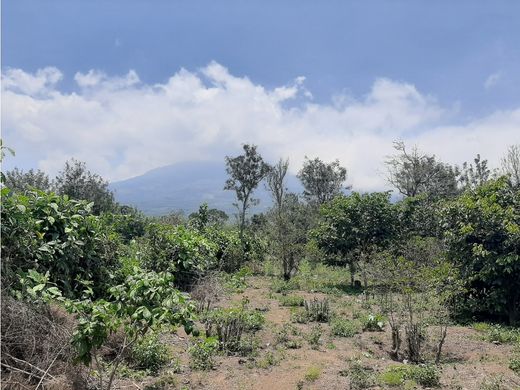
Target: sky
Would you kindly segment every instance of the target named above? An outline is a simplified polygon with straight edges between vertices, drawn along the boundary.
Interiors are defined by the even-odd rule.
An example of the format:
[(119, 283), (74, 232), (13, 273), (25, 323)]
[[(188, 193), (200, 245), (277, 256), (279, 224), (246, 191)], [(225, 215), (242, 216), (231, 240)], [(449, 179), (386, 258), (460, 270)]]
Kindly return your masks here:
[(349, 182), (355, 191), (387, 190), (383, 163), (392, 152), (392, 141), (402, 140), (449, 163), (461, 165), (479, 153), (496, 167), (508, 146), (520, 141), (520, 1), (431, 1), (413, 0), (319, 1), (291, 0), (236, 1), (116, 0), (3, 0), (2, 5), (2, 138), (17, 154), (4, 162), (4, 168), (40, 168), (54, 175), (68, 158), (74, 157), (87, 162), (88, 167), (112, 181), (134, 177), (156, 167), (187, 161), (222, 161), (225, 155), (237, 155), (242, 143), (255, 143), (268, 161), (289, 157), (292, 171), (297, 172), (305, 156), (331, 161), (337, 158), (348, 168)]

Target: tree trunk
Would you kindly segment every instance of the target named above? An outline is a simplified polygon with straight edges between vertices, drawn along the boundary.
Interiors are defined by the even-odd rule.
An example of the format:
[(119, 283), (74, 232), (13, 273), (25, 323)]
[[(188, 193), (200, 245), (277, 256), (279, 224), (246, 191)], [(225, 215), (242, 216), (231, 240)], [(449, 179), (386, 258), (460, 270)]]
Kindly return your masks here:
[(355, 267), (353, 262), (350, 262), (349, 265), (349, 269), (351, 282), (351, 286), (354, 287), (355, 282), (354, 278), (355, 274)]

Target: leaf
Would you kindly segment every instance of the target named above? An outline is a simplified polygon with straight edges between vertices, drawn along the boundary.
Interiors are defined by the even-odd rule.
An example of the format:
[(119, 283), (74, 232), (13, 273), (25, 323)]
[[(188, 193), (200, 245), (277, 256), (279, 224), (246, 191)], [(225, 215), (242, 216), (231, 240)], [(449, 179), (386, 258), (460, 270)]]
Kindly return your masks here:
[(26, 207), (24, 205), (18, 204), (17, 207), (20, 212), (25, 213), (26, 209)]

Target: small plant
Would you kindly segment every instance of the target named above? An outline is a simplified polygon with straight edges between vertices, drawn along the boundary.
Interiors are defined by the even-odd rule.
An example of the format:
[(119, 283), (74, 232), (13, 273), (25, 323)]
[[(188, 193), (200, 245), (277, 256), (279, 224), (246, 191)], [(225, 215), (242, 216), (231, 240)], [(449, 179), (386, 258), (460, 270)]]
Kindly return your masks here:
[(157, 334), (151, 333), (137, 342), (132, 348), (132, 359), (135, 363), (137, 368), (147, 370), (154, 374), (155, 374), (168, 363), (170, 356), (167, 347), (163, 344), (159, 342)]
[(304, 298), (300, 296), (294, 295), (289, 295), (283, 296), (283, 295), (279, 298), (280, 304), (281, 306), (294, 307), (304, 306)]
[(428, 365), (403, 365), (399, 366), (393, 366), (388, 368), (385, 372), (380, 375), (380, 379), (384, 384), (391, 385), (398, 385), (403, 384), (408, 380), (413, 381), (420, 385), (427, 387), (436, 387), (440, 385), (440, 375), (438, 371), (434, 366)]
[(520, 375), (520, 355), (516, 355), (516, 356), (511, 357), (509, 361), (509, 368), (517, 374)]
[(352, 337), (356, 334), (360, 333), (360, 327), (358, 323), (342, 318), (337, 317), (332, 320), (331, 325), (331, 333), (336, 336), (345, 337)]
[(285, 294), (290, 291), (292, 290), (296, 290), (298, 287), (298, 285), (294, 279), (287, 281), (282, 280), (278, 279), (274, 279), (272, 283), (271, 288), (272, 291), (276, 293), (280, 293)]
[(276, 357), (276, 356), (272, 351), (268, 351), (264, 356), (262, 359), (257, 362), (257, 366), (260, 368), (266, 369), (272, 366), (278, 365), (280, 359)]
[(375, 380), (373, 370), (369, 368), (364, 367), (359, 360), (354, 360), (350, 362), (349, 367), (347, 373), (348, 378), (349, 376), (350, 386), (350, 390), (360, 390), (365, 389), (371, 387), (375, 384)]
[(218, 351), (218, 346), (219, 344), (217, 339), (213, 337), (209, 337), (205, 339), (195, 339), (194, 344), (190, 347), (189, 351), (191, 358), (190, 367), (195, 370), (200, 370), (207, 371), (213, 369), (215, 363), (214, 358)]
[(321, 338), (323, 333), (323, 329), (320, 324), (313, 326), (307, 336), (307, 340), (312, 349), (319, 349), (319, 347), (321, 343)]
[(370, 314), (368, 315), (362, 319), (363, 331), (382, 331), (384, 330), (385, 320), (383, 316), (378, 314), (376, 315)]
[(316, 381), (321, 375), (322, 370), (321, 369), (321, 368), (314, 366), (312, 366), (308, 368), (305, 374), (305, 380), (312, 382)]
[(319, 322), (328, 322), (330, 318), (331, 314), (329, 303), (328, 299), (320, 300), (315, 298), (311, 301), (305, 301), (304, 305), (307, 316), (310, 321)]
[(306, 311), (304, 310), (298, 309), (294, 309), (296, 310), (291, 310), (291, 322), (296, 323), (304, 324), (309, 322), (309, 318)]

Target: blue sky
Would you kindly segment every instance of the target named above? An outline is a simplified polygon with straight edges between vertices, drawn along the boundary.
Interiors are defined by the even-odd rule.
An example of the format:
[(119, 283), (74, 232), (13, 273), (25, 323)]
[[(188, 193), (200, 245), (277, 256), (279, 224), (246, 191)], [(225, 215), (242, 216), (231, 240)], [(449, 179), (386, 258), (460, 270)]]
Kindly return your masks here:
[[(468, 128), (505, 112), (513, 113), (514, 121), (506, 134), (505, 146), (518, 141), (515, 131), (517, 110), (520, 105), (520, 2), (516, 1), (267, 1), (233, 1), (37, 0), (3, 0), (2, 5), (2, 69), (4, 80), (8, 77), (12, 94), (21, 77), (5, 76), (11, 70), (19, 70), (31, 76), (46, 67), (55, 67), (60, 73), (59, 81), (50, 81), (51, 90), (70, 97), (73, 92), (85, 99), (101, 100), (107, 90), (95, 96), (80, 86), (73, 76), (95, 70), (108, 78), (122, 77), (132, 70), (138, 75), (139, 85), (131, 84), (132, 91), (165, 84), (183, 68), (209, 85), (216, 81), (202, 71), (214, 62), (225, 68), (227, 73), (238, 80), (249, 80), (253, 85), (269, 91), (290, 86), (298, 76), (306, 77), (290, 103), (303, 101), (325, 108), (338, 100), (368, 104), (377, 79), (386, 79), (402, 86), (411, 85), (429, 105), (444, 112), (433, 120), (411, 126), (403, 133), (392, 134), (401, 138), (428, 132), (428, 126), (463, 126)], [(16, 117), (4, 119), (4, 138), (12, 140), (20, 151), (19, 165), (47, 167), (52, 170), (58, 160), (74, 154), (89, 155), (74, 145), (53, 148), (45, 153), (34, 154), (35, 147), (26, 136), (26, 141), (13, 141), (20, 132)], [(124, 178), (136, 169), (119, 167), (125, 161), (123, 148), (115, 144), (113, 149), (93, 164), (112, 178)], [(307, 149), (295, 150), (280, 148), (299, 162)], [(16, 94), (30, 96), (41, 104), (43, 95), (17, 90)], [(41, 123), (54, 120), (47, 117), (34, 119), (44, 133), (48, 131)], [(221, 152), (248, 139), (237, 140), (216, 149)], [(490, 159), (498, 159), (497, 145), (490, 153)], [(3, 87), (4, 101), (14, 101)], [(50, 153), (58, 156), (55, 164), (48, 162)], [(387, 131), (379, 127), (371, 129), (371, 134)], [(154, 164), (169, 163), (168, 159), (159, 159)], [(106, 122), (94, 124), (100, 128), (107, 126)], [(206, 148), (199, 155), (208, 155)], [(173, 120), (172, 129), (179, 124)]]

